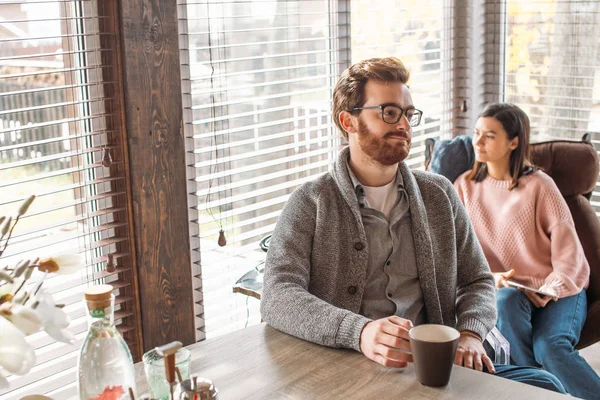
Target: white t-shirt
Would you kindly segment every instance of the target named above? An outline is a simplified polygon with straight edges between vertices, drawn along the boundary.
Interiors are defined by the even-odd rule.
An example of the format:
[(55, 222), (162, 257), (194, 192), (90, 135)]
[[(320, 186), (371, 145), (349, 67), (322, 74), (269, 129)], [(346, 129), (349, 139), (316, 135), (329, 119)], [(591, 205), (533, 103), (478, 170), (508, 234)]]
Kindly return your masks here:
[(379, 210), (389, 218), (392, 210), (397, 200), (398, 194), (398, 190), (396, 186), (396, 181), (394, 178), (391, 182), (383, 186), (377, 187), (363, 186), (365, 190), (366, 198), (369, 207)]

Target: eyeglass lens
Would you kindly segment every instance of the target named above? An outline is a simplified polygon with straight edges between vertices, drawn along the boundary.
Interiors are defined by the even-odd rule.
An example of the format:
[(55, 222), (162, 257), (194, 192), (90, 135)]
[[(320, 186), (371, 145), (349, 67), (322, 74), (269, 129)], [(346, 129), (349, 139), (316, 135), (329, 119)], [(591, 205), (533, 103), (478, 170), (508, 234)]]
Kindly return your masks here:
[[(398, 122), (402, 116), (403, 110), (397, 106), (391, 105), (387, 105), (382, 109), (383, 118), (386, 123), (394, 124)], [(405, 112), (410, 125), (413, 126), (417, 126), (420, 121), (420, 112), (414, 109), (410, 109)]]

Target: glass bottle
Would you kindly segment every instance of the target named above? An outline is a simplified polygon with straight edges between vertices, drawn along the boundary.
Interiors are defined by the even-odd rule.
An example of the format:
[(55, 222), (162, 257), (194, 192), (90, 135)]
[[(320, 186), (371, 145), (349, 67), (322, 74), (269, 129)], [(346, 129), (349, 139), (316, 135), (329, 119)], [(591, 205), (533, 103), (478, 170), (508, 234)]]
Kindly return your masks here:
[(111, 399), (130, 400), (129, 389), (136, 395), (135, 371), (131, 354), (125, 341), (114, 325), (114, 297), (111, 285), (99, 285), (88, 288), (84, 293), (85, 301), (88, 311), (89, 330), (81, 349), (78, 364), (78, 376), (79, 398), (83, 400), (98, 400)]

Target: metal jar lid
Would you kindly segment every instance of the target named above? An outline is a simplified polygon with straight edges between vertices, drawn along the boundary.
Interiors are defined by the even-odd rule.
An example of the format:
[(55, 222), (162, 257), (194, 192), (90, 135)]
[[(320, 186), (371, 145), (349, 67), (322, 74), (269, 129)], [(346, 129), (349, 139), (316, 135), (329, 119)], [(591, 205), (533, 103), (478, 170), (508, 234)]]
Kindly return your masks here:
[(185, 380), (179, 385), (180, 389), (179, 396), (180, 400), (186, 399), (209, 400), (215, 400), (218, 396), (218, 391), (211, 381), (207, 379), (200, 378), (196, 375), (192, 375), (189, 379)]

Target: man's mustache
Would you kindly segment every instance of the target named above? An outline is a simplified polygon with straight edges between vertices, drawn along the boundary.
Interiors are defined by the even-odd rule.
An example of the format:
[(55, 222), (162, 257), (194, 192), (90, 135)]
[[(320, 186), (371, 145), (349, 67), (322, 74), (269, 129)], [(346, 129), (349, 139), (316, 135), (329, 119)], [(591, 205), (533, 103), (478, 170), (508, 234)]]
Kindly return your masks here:
[(389, 132), (384, 136), (385, 138), (394, 137), (403, 138), (407, 140), (411, 140), (411, 138), (408, 132), (399, 132), (395, 131), (397, 132)]

